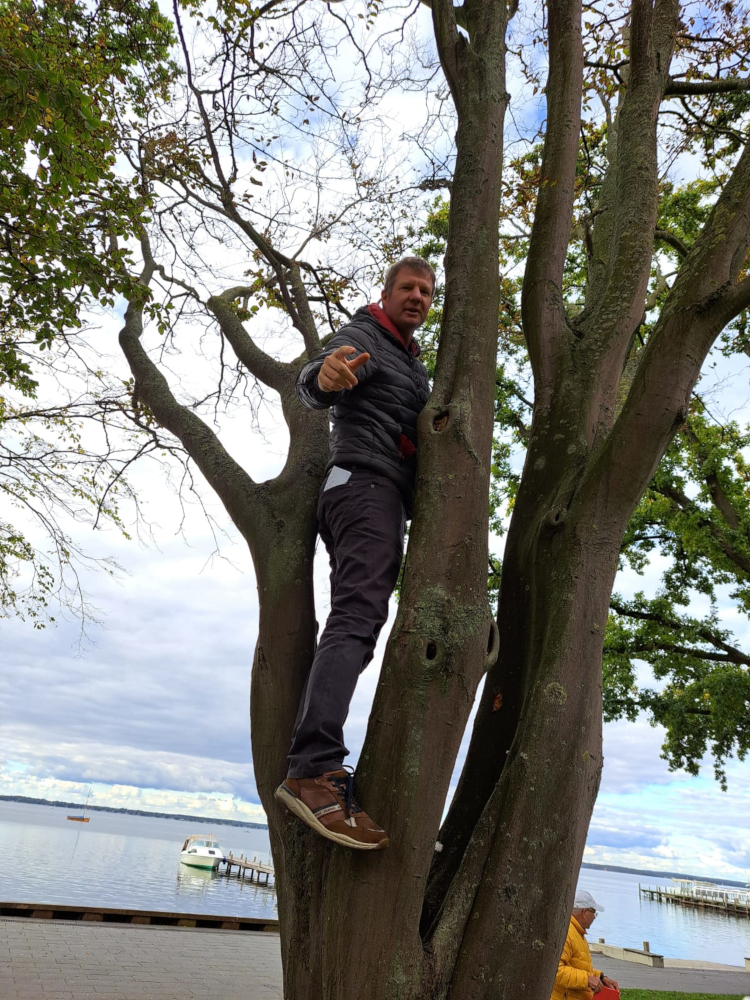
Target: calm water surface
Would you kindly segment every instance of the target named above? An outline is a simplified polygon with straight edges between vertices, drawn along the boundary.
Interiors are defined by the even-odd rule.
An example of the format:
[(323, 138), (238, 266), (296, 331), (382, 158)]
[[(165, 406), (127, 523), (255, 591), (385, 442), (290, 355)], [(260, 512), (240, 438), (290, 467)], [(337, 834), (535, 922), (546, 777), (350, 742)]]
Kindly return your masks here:
[(81, 812), (56, 807), (0, 802), (0, 898), (7, 901), (92, 905), (126, 908), (277, 918), (275, 891), (255, 883), (181, 865), (180, 850), (188, 834), (212, 832), (225, 852), (268, 861), (271, 855), (267, 830), (219, 825), (207, 830), (205, 823), (91, 811), (89, 824), (74, 823), (66, 819), (68, 812)]
[[(267, 830), (218, 825), (211, 830), (192, 821), (149, 818), (92, 811), (90, 824), (79, 824), (66, 821), (67, 809), (0, 802), (0, 898), (6, 901), (93, 905), (226, 915), (277, 917), (274, 890), (233, 878), (189, 868), (179, 864), (180, 848), (189, 833), (213, 832), (224, 851), (266, 860), (271, 857)], [(593, 941), (601, 937), (619, 946), (638, 947), (647, 939), (652, 951), (673, 958), (699, 959), (742, 966), (745, 955), (750, 957), (750, 920), (639, 899), (637, 885), (669, 885), (668, 879), (582, 869), (579, 885), (589, 890), (606, 909), (597, 918), (588, 936)]]
[[(638, 885), (655, 887), (659, 885), (673, 887), (673, 883), (665, 877), (637, 875), (581, 869), (579, 886), (589, 890), (606, 911), (598, 914), (587, 936), (591, 943), (602, 937), (609, 943), (626, 947), (642, 947), (643, 941), (648, 941), (652, 952), (671, 958), (694, 959), (743, 966), (745, 956), (750, 956), (750, 918), (729, 916), (719, 912), (695, 909), (638, 898)], [(594, 962), (606, 966), (606, 957)]]

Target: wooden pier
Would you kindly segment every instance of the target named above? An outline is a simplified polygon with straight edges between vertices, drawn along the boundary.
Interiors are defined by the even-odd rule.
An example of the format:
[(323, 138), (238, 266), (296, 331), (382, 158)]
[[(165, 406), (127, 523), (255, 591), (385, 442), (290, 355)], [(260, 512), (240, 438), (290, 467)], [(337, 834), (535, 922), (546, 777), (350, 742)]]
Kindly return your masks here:
[(249, 874), (251, 881), (255, 881), (259, 884), (267, 885), (272, 884), (270, 880), (275, 879), (275, 872), (272, 866), (258, 861), (257, 856), (251, 861), (242, 855), (238, 859), (230, 853), (219, 862), (219, 870), (223, 864), (225, 868), (224, 874), (230, 877), (233, 873), (233, 869), (236, 869), (236, 877), (244, 879)]
[(661, 902), (702, 909), (709, 909), (737, 916), (750, 917), (750, 892), (741, 890), (733, 890), (718, 886), (709, 886), (705, 884), (699, 884), (691, 889), (681, 888), (643, 887), (639, 884), (639, 897)]

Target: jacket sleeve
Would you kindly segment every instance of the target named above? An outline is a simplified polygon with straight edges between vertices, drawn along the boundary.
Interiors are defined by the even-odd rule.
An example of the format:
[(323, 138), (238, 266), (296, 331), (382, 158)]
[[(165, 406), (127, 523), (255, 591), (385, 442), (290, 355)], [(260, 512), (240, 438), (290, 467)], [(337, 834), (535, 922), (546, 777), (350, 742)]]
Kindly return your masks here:
[(360, 384), (367, 380), (377, 369), (377, 359), (371, 338), (361, 330), (351, 326), (347, 326), (336, 332), (324, 349), (316, 358), (304, 365), (298, 374), (295, 387), (297, 395), (301, 403), (311, 409), (325, 409), (335, 404), (346, 390), (327, 392), (321, 390), (316, 379), (326, 357), (342, 346), (346, 345), (354, 347), (357, 353), (349, 356), (351, 360), (363, 352), (370, 353), (370, 359), (357, 371), (356, 376)]
[(561, 955), (555, 980), (555, 985), (564, 990), (570, 989), (577, 990), (582, 990), (588, 988), (588, 974), (586, 971), (574, 968), (570, 963), (572, 952), (572, 946), (569, 938), (567, 938)]

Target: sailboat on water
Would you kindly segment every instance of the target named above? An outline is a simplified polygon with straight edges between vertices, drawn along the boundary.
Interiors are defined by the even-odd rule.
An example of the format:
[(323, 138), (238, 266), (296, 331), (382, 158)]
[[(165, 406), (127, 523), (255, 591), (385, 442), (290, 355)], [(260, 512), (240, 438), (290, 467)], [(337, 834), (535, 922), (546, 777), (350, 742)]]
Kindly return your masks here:
[(85, 805), (83, 809), (83, 813), (80, 815), (68, 815), (67, 819), (71, 821), (84, 822), (88, 822), (91, 820), (85, 814), (87, 809), (90, 796), (91, 792), (91, 788), (89, 788)]

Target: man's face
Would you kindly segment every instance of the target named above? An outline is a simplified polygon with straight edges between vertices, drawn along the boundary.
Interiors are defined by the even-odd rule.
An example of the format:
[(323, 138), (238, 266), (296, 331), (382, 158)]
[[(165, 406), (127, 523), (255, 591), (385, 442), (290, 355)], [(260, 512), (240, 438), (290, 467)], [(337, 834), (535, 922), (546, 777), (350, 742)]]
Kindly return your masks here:
[(575, 910), (574, 914), (579, 923), (584, 930), (586, 930), (590, 928), (596, 917), (597, 913), (595, 909), (591, 908)]
[(407, 337), (411, 337), (415, 330), (424, 322), (432, 301), (433, 289), (430, 277), (404, 267), (397, 272), (393, 287), (388, 292), (383, 291), (381, 297), (382, 308), (399, 331)]

